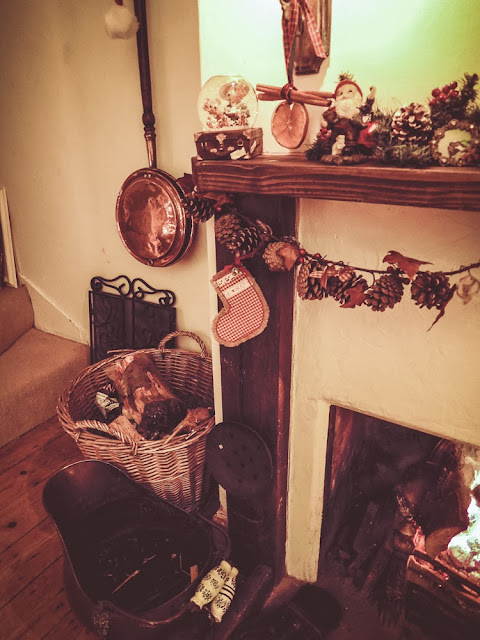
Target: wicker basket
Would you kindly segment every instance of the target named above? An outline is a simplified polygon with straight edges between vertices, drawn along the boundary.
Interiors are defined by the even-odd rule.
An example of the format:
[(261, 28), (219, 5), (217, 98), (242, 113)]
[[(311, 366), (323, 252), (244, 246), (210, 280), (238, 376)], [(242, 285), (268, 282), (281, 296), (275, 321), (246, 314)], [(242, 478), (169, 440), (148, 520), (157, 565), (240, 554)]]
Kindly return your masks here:
[[(110, 382), (104, 370), (132, 351), (124, 351), (88, 367), (72, 382), (59, 399), (57, 411), (60, 422), (67, 433), (72, 436), (85, 457), (109, 462), (121, 468), (134, 480), (152, 489), (158, 496), (189, 512), (201, 502), (205, 481), (205, 453), (206, 437), (214, 425), (214, 418), (200, 425), (194, 435), (165, 436), (157, 441), (143, 440), (137, 443), (103, 422), (95, 401), (96, 392)], [(174, 392), (189, 408), (213, 406), (212, 362), (201, 339), (192, 332), (172, 332), (160, 342), (158, 349), (145, 349), (136, 351), (149, 354), (153, 357), (160, 374)], [(165, 344), (175, 336), (190, 336), (200, 345), (201, 353), (165, 348)], [(91, 433), (92, 429), (105, 432), (108, 437), (98, 433)]]

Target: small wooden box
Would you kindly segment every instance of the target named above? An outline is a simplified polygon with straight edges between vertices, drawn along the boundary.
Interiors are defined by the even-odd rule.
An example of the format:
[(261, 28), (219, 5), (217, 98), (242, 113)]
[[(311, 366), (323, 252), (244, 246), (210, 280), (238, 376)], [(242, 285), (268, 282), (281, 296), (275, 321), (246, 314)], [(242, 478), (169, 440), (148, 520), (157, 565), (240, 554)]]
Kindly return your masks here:
[(249, 128), (243, 129), (238, 128), (234, 129), (217, 131), (205, 131), (199, 132), (194, 135), (198, 158), (210, 160), (214, 159), (231, 160), (249, 159), (261, 154), (263, 149), (263, 132), (261, 128)]

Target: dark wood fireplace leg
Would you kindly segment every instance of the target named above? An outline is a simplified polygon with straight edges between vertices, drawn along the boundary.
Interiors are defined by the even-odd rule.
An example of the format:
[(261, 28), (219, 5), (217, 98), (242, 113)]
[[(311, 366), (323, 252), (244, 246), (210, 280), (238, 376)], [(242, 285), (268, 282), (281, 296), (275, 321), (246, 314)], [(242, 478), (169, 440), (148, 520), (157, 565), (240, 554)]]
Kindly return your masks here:
[[(288, 444), (289, 431), (292, 330), (294, 287), (293, 272), (276, 273), (269, 271), (261, 256), (244, 261), (245, 266), (254, 276), (266, 299), (270, 309), (270, 316), (267, 328), (258, 336), (234, 348), (221, 347), (222, 390), (224, 420), (233, 420), (244, 423), (259, 433), (268, 445), (274, 464), (273, 480), (271, 490), (246, 501), (228, 494), (229, 528), (232, 539), (233, 558), (248, 569), (262, 563), (273, 568), (275, 583), (285, 575), (285, 544)], [(283, 197), (240, 196), (241, 213), (255, 219), (259, 219), (272, 227), (277, 237), (295, 234), (295, 199)], [(233, 255), (217, 243), (217, 270), (233, 262)]]

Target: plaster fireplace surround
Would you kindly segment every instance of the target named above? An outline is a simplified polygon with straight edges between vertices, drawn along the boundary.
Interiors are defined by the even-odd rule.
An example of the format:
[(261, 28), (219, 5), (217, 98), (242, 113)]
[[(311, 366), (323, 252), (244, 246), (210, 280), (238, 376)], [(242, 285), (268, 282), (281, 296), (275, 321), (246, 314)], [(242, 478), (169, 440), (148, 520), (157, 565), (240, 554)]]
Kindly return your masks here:
[[(292, 311), (290, 340), (280, 332), (264, 339), (285, 341), (292, 357), (278, 377), (278, 395), (285, 409), (276, 415), (278, 434), (285, 433), (282, 423), (288, 423), (286, 455), (288, 463), (282, 491), (282, 448), (277, 438), (277, 495), (277, 528), (282, 526), (280, 506), (285, 499), (284, 569), (287, 576), (311, 583), (317, 582), (322, 546), (325, 488), (331, 473), (328, 442), (333, 407), (382, 423), (390, 423), (427, 437), (445, 438), (455, 443), (480, 447), (480, 319), (478, 299), (465, 306), (456, 296), (448, 306), (444, 317), (430, 329), (436, 315), (434, 310), (421, 309), (410, 299), (408, 287), (401, 302), (384, 312), (374, 312), (369, 308), (342, 309), (333, 299), (301, 301), (291, 287)], [(293, 217), (292, 228), (304, 249), (359, 267), (383, 268), (382, 259), (391, 249), (432, 264), (431, 269), (448, 271), (477, 261), (480, 244), (480, 171), (384, 169), (354, 168), (327, 168), (297, 159), (279, 161), (271, 156), (253, 162), (214, 162), (194, 161), (194, 178), (200, 190), (254, 194), (254, 217), (258, 217), (272, 198), (284, 198), (267, 220), (276, 236), (286, 233), (284, 227), (277, 231), (276, 222), (282, 227), (282, 215)], [(278, 279), (288, 276), (275, 274), (276, 281), (261, 282), (263, 265), (253, 270), (268, 300), (269, 286), (289, 289), (288, 277), (281, 286)], [(231, 364), (222, 360), (222, 386), (235, 380)], [(277, 306), (289, 297), (270, 296)], [(217, 270), (225, 258), (217, 254)], [(241, 403), (229, 403), (238, 412)]]
[[(429, 331), (434, 315), (406, 298), (393, 309), (375, 313), (367, 308), (344, 310), (331, 299), (310, 302), (297, 299), (295, 305), (292, 388), (292, 407), (290, 431), (287, 524), (287, 572), (310, 582), (316, 579), (321, 527), (329, 414), (333, 404), (430, 434), (480, 447), (480, 402), (479, 345), (480, 317), (478, 303), (464, 307), (459, 300), (453, 300), (444, 317)], [(347, 259), (350, 264), (380, 268), (383, 256), (391, 249), (432, 262), (437, 269), (448, 270), (477, 259), (480, 242), (480, 218), (478, 212), (418, 208), (389, 205), (301, 200), (298, 211), (299, 237), (302, 245), (335, 259)]]

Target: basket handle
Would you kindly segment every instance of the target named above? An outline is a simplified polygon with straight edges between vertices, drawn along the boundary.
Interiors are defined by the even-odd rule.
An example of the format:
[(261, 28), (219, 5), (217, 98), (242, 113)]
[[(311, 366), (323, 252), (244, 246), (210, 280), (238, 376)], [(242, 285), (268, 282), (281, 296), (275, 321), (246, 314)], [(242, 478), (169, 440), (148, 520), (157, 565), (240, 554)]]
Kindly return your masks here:
[(108, 424), (97, 421), (87, 420), (73, 422), (73, 427), (76, 431), (74, 437), (77, 441), (82, 432), (89, 429), (93, 429), (98, 431), (102, 431), (114, 437), (119, 441), (130, 446), (133, 455), (137, 453), (138, 444), (128, 433), (116, 429)]
[(165, 336), (160, 342), (157, 348), (163, 353), (165, 349), (165, 344), (171, 339), (175, 337), (180, 336), (190, 337), (197, 342), (201, 349), (201, 354), (204, 358), (208, 357), (208, 352), (205, 343), (201, 339), (201, 338), (192, 332), (182, 331), (175, 331)]

